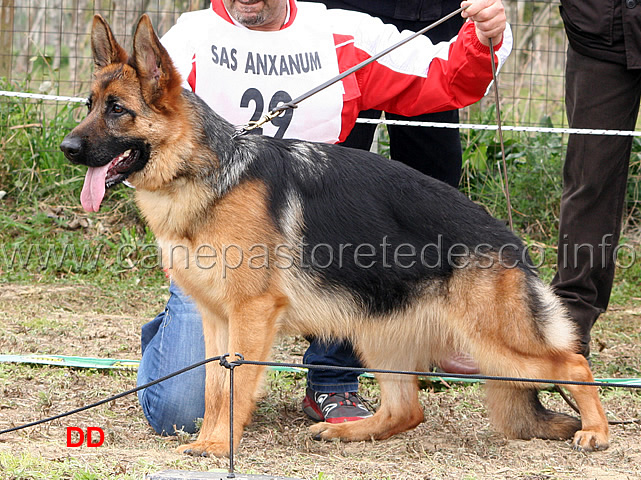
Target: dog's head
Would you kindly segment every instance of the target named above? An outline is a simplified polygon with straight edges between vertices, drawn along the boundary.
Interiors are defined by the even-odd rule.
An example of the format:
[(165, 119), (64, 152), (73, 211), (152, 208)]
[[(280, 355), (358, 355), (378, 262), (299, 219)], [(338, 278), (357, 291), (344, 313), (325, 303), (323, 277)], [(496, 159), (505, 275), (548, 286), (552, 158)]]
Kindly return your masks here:
[[(167, 52), (161, 44), (153, 29), (150, 19), (144, 14), (139, 21), (134, 36), (133, 54), (131, 58), (116, 41), (110, 27), (101, 16), (96, 15), (93, 21), (91, 41), (95, 71), (91, 94), (88, 102), (89, 114), (61, 143), (60, 148), (71, 162), (89, 166), (81, 196), (82, 206), (88, 211), (98, 211), (106, 189), (128, 179), (135, 185), (142, 180), (146, 167), (154, 155), (154, 151), (167, 142), (177, 142), (180, 129), (168, 125), (180, 109), (182, 81)], [(167, 135), (173, 131), (175, 136)]]

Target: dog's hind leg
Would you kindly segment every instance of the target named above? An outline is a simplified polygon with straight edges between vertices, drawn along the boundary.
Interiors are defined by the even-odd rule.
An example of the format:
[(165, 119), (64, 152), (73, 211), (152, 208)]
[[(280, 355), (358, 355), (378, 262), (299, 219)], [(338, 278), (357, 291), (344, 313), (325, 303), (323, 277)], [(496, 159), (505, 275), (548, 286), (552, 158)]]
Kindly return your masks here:
[(528, 439), (537, 438), (563, 440), (571, 438), (581, 427), (581, 422), (577, 418), (548, 410), (541, 404), (538, 394), (538, 389), (530, 385), (514, 384), (495, 381), (488, 381), (487, 386), (487, 405), (492, 423), (495, 428), (510, 438)]
[[(458, 271), (450, 284), (450, 306), (455, 330), (480, 365), (481, 372), (486, 375), (535, 379), (590, 382), (593, 377), (586, 359), (575, 353), (577, 339), (574, 327), (559, 299), (538, 277), (517, 268), (495, 268), (493, 269)], [(595, 387), (569, 386), (569, 390), (576, 400), (582, 420), (548, 410), (539, 402), (537, 384), (492, 381), (487, 383), (488, 407), (493, 424), (509, 437), (527, 439), (533, 438), (560, 439), (574, 438), (574, 447), (587, 450), (603, 449), (608, 447), (608, 424)]]
[[(609, 445), (609, 429), (608, 422), (598, 395), (598, 387), (593, 386), (567, 385), (565, 386), (574, 398), (581, 416), (582, 427), (575, 435), (573, 441), (573, 448), (590, 451), (607, 449)], [(567, 360), (556, 369), (561, 374), (555, 378), (586, 382), (594, 382), (593, 376), (586, 359), (581, 354), (568, 354)]]
[[(257, 297), (248, 299), (238, 303), (230, 314), (228, 342), (226, 348), (230, 356), (228, 360), (232, 362), (235, 358), (235, 353), (241, 353), (246, 360), (267, 361), (277, 330), (277, 320), (288, 304), (280, 294), (267, 293)], [(206, 389), (206, 412), (202, 427), (196, 442), (180, 447), (179, 451), (197, 456), (205, 456), (209, 455), (222, 456), (229, 455), (229, 432), (230, 376), (226, 371), (224, 381), (220, 384), (216, 379), (212, 380), (208, 375)], [(264, 366), (241, 365), (234, 368), (234, 436), (233, 441), (234, 449), (238, 446), (245, 426), (249, 423), (259, 392)], [(217, 416), (208, 417), (209, 412)], [(218, 402), (218, 405), (211, 405), (211, 402)], [(221, 369), (222, 367), (215, 365), (212, 367)]]
[[(580, 412), (581, 420), (570, 416), (548, 410), (540, 403), (537, 390), (531, 386), (493, 381), (488, 383), (488, 406), (493, 424), (509, 437), (525, 439), (535, 438), (554, 439), (568, 439), (574, 437), (573, 444), (574, 448), (588, 451), (607, 449), (609, 442), (609, 430), (607, 420), (598, 396), (598, 388), (592, 386), (570, 385), (565, 386), (573, 396)], [(529, 366), (520, 370), (520, 375), (535, 378), (583, 382), (593, 382), (593, 377), (586, 360), (582, 355), (566, 352), (545, 358), (523, 358), (520, 363)]]

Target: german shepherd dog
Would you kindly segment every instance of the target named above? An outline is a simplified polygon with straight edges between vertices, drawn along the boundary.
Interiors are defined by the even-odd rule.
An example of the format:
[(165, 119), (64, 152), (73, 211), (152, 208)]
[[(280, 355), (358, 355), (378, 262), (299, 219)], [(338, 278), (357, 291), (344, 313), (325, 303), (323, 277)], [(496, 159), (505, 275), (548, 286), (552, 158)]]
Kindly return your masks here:
[[(585, 357), (575, 353), (578, 337), (558, 298), (537, 276), (521, 241), (497, 220), (453, 188), (402, 165), (370, 153), (337, 146), (254, 135), (234, 136), (235, 128), (182, 86), (182, 81), (145, 15), (137, 25), (131, 57), (116, 41), (108, 24), (98, 15), (93, 20), (92, 43), (95, 71), (87, 117), (62, 141), (61, 148), (69, 160), (89, 167), (81, 198), (86, 209), (97, 212), (106, 189), (126, 180), (136, 188), (136, 201), (160, 245), (164, 263), (179, 286), (194, 299), (202, 313), (207, 356), (241, 352), (246, 360), (266, 361), (277, 333), (286, 331), (328, 339), (349, 339), (366, 368), (401, 371), (424, 371), (453, 351), (469, 351), (486, 375), (592, 382), (593, 378)], [(585, 450), (607, 449), (609, 439), (608, 424), (595, 386), (567, 386), (580, 410), (581, 420), (545, 409), (539, 401), (537, 384), (491, 381), (487, 383), (488, 410), (494, 426), (511, 438), (573, 439), (574, 448)], [(382, 396), (379, 410), (369, 418), (341, 424), (317, 423), (310, 428), (315, 438), (352, 441), (384, 439), (417, 426), (423, 419), (416, 377), (397, 374), (377, 374)], [(223, 367), (207, 364), (205, 417), (197, 441), (179, 449), (193, 455), (229, 455), (229, 379)], [(262, 367), (245, 365), (235, 369), (234, 449), (251, 418), (261, 385)]]

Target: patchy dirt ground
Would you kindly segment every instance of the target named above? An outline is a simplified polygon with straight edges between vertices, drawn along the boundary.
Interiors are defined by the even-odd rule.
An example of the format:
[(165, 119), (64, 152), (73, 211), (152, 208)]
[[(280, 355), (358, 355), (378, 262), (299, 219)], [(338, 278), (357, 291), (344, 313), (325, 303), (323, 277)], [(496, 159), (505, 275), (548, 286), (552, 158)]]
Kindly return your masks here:
[[(270, 372), (265, 395), (235, 457), (235, 471), (310, 479), (411, 479), (636, 479), (641, 478), (641, 426), (637, 424), (613, 426), (611, 449), (591, 455), (572, 451), (568, 442), (507, 440), (491, 430), (484, 406), (481, 386), (429, 384), (420, 392), (427, 420), (415, 430), (381, 442), (342, 443), (313, 441), (306, 430), (312, 422), (303, 415), (299, 405), (305, 385), (301, 374)], [(139, 359), (139, 327), (161, 309), (166, 293), (157, 289), (142, 289), (123, 296), (102, 294), (96, 287), (79, 285), (2, 285), (0, 289), (0, 353), (31, 353)], [(157, 437), (148, 427), (134, 395), (70, 417), (0, 437), (0, 454), (29, 455), (41, 459), (42, 468), (71, 459), (79, 470), (91, 471), (99, 466), (111, 478), (142, 478), (145, 473), (168, 469), (201, 470), (227, 469), (228, 459), (195, 459), (174, 453), (178, 439)], [(57, 414), (135, 387), (135, 371), (101, 371), (0, 363), (0, 430)], [(596, 376), (641, 377), (641, 307), (614, 307), (596, 327), (593, 362)], [(638, 391), (606, 390), (601, 396), (610, 419), (641, 419), (641, 396)], [(107, 437), (104, 445), (97, 448), (66, 448), (67, 426), (100, 426)], [(275, 359), (300, 361), (306, 343), (288, 336), (275, 349)], [(543, 392), (548, 406), (570, 412), (557, 394)], [(375, 403), (377, 397), (375, 381), (364, 380), (362, 393)]]

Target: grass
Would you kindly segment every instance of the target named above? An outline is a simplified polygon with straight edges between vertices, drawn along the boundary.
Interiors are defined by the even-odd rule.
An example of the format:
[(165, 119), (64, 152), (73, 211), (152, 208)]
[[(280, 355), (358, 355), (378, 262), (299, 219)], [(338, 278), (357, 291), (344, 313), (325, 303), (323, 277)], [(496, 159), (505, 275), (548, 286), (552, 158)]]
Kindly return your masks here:
[[(57, 465), (41, 457), (26, 453), (19, 456), (14, 456), (0, 452), (0, 472), (4, 472), (6, 478), (10, 478), (14, 480), (35, 480), (39, 479), (48, 480), (97, 480), (107, 478), (114, 472), (108, 472), (102, 471), (101, 465), (92, 465), (90, 471), (80, 464), (77, 459), (69, 457), (60, 460)], [(132, 477), (122, 477), (125, 478), (134, 478)]]
[(118, 462), (105, 459), (98, 461), (93, 460), (91, 455), (87, 454), (75, 456), (69, 455), (52, 460), (27, 452), (17, 455), (8, 454), (0, 451), (0, 473), (3, 479), (12, 480), (101, 480), (108, 479), (131, 480), (140, 480), (144, 474), (156, 472), (158, 467), (143, 460), (139, 461), (134, 465), (125, 465)]
[[(56, 111), (42, 102), (0, 103), (0, 156), (0, 189), (8, 193), (0, 201), (0, 280), (5, 298), (0, 297), (0, 346), (21, 353), (51, 353), (130, 358), (138, 354), (138, 333), (141, 321), (151, 317), (164, 302), (166, 279), (158, 267), (153, 235), (140, 221), (129, 189), (119, 188), (107, 195), (102, 213), (88, 216), (77, 205), (84, 169), (66, 163), (57, 145), (83, 112), (82, 107), (68, 107)], [(554, 273), (558, 206), (561, 185), (560, 174), (564, 146), (562, 137), (553, 134), (515, 135), (506, 136), (507, 164), (517, 229), (527, 243), (541, 246), (541, 274), (548, 282)], [(275, 442), (275, 450), (291, 447), (305, 455), (285, 450), (291, 475), (316, 468), (313, 478), (326, 480), (345, 477), (331, 472), (340, 470), (342, 463), (367, 463), (367, 453), (339, 444), (326, 446), (310, 445), (300, 419), (298, 398), (305, 385), (303, 375), (270, 373), (265, 384), (271, 396), (261, 402), (248, 435), (256, 453), (268, 442)], [(635, 230), (639, 226), (641, 143), (635, 139), (627, 206), (628, 230), (623, 242), (632, 245), (635, 257), (629, 268), (618, 268), (608, 319), (597, 323), (594, 332), (597, 347), (592, 359), (596, 375), (606, 377), (641, 377), (641, 358), (635, 346), (641, 345), (641, 335), (630, 307), (640, 300), (638, 287), (641, 283), (641, 250)], [(130, 388), (135, 381), (133, 372), (106, 373), (20, 365), (0, 365), (0, 410), (9, 413), (27, 403), (35, 416), (53, 413)], [(140, 478), (144, 473), (165, 468), (193, 468), (192, 459), (119, 461), (122, 452), (97, 458), (82, 450), (46, 457), (30, 450), (19, 453), (0, 451), (0, 479), (49, 479)], [(455, 418), (461, 418), (470, 425), (455, 426), (455, 438), (482, 437), (479, 443), (450, 440), (457, 450), (490, 462), (506, 453), (504, 444), (475, 431), (485, 417), (479, 386), (445, 386), (426, 382), (422, 400), (433, 417), (426, 430), (453, 427)], [(465, 165), (462, 190), (502, 219), (507, 213), (500, 170), (499, 149), (493, 132), (474, 131), (464, 134)], [(169, 449), (164, 441), (149, 435), (133, 398), (90, 414), (105, 424), (113, 425), (107, 447), (136, 452), (128, 437), (135, 431), (146, 449)], [(455, 467), (461, 478), (484, 478), (460, 453), (442, 457), (442, 446), (428, 435), (428, 444), (413, 438), (397, 452), (395, 442), (377, 445), (382, 453), (372, 463), (407, 456), (411, 461), (434, 462), (437, 478)], [(612, 389), (604, 391), (604, 398), (620, 418), (634, 416), (639, 394)], [(20, 438), (26, 443), (46, 448), (59, 441), (39, 431)], [(270, 464), (271, 459), (245, 453), (244, 472)], [(367, 398), (379, 398), (376, 382), (367, 380), (361, 389)], [(529, 473), (514, 478), (556, 478), (528, 465)], [(352, 474), (350, 478), (389, 478), (385, 475)], [(16, 285), (16, 301), (6, 300), (6, 292)], [(481, 121), (492, 121), (491, 108)], [(77, 352), (79, 344), (93, 350)], [(110, 316), (119, 317), (107, 328)], [(318, 468), (310, 464), (322, 457)]]
[[(266, 472), (299, 478), (354, 479), (419, 478), (403, 472), (422, 463), (431, 478), (462, 478), (466, 475), (485, 480), (499, 466), (514, 474), (511, 478), (524, 478), (525, 472), (535, 477), (549, 467), (578, 478), (603, 478), (581, 474), (578, 470), (589, 459), (589, 465), (604, 463), (614, 468), (622, 462), (630, 462), (629, 445), (624, 449), (615, 445), (609, 458), (573, 456), (562, 442), (549, 442), (543, 446), (519, 441), (510, 446), (498, 436), (489, 436), (482, 391), (479, 385), (431, 388), (428, 384), (420, 393), (427, 417), (420, 430), (386, 442), (355, 444), (310, 442), (300, 411), (299, 403), (305, 380), (299, 373), (271, 373), (267, 377), (265, 389), (269, 394), (263, 398), (245, 435), (244, 445), (236, 456), (239, 472), (262, 474)], [(208, 461), (177, 456), (171, 451), (176, 441), (168, 442), (148, 433), (134, 398), (130, 397), (111, 405), (100, 407), (57, 424), (27, 431), (19, 436), (24, 450), (9, 454), (0, 449), (0, 477), (9, 479), (140, 478), (146, 473), (169, 468), (188, 470), (208, 470), (225, 467), (225, 459)], [(0, 409), (17, 420), (57, 413), (96, 400), (125, 389), (135, 381), (133, 372), (100, 372), (93, 370), (74, 370), (43, 366), (0, 365), (0, 391), (6, 400), (0, 400)], [(601, 375), (603, 365), (623, 367), (631, 355), (606, 355), (608, 350), (641, 344), (638, 338), (624, 339), (640, 329), (622, 316), (612, 316), (599, 340), (610, 345), (605, 354), (598, 355), (595, 367)], [(64, 449), (64, 426), (100, 425), (105, 429), (107, 444), (99, 449)], [(638, 393), (612, 389), (601, 392), (609, 414), (618, 419), (629, 419), (638, 415)], [(64, 348), (83, 343), (84, 329), (76, 328), (74, 318), (63, 318), (58, 322), (66, 327)], [(74, 303), (75, 310), (84, 318), (89, 315), (73, 290), (53, 292), (57, 298)], [(0, 340), (25, 320), (17, 314), (12, 322), (0, 322)], [(367, 398), (379, 398), (377, 382), (364, 380), (361, 391)], [(550, 392), (542, 392), (543, 401), (558, 410), (559, 398)], [(36, 336), (26, 329), (18, 340), (33, 341)], [(37, 335), (42, 340), (57, 338), (56, 331)], [(37, 302), (45, 312), (49, 307), (47, 297)], [(129, 343), (137, 341), (136, 334), (127, 328)], [(1, 305), (4, 311), (16, 311), (10, 304)], [(288, 345), (286, 351), (301, 351), (300, 347)], [(15, 444), (13, 439), (6, 439), (5, 448)], [(517, 466), (524, 454), (526, 467)], [(338, 468), (347, 468), (350, 474), (340, 474)], [(639, 355), (634, 365), (639, 376)], [(281, 468), (277, 462), (280, 457), (286, 465)], [(262, 454), (266, 445), (270, 445), (269, 451)], [(639, 437), (632, 430), (629, 435)]]

